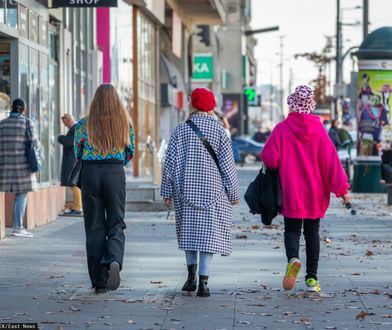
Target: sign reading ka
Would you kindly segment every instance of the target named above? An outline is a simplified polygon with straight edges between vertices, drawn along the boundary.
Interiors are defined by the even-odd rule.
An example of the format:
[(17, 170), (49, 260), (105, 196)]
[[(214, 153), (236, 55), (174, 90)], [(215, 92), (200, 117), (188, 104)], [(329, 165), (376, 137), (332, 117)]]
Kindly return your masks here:
[(197, 81), (212, 81), (213, 77), (213, 59), (212, 54), (195, 54), (194, 56), (193, 71), (192, 80)]
[(117, 0), (52, 0), (52, 4), (51, 8), (70, 7), (117, 7)]

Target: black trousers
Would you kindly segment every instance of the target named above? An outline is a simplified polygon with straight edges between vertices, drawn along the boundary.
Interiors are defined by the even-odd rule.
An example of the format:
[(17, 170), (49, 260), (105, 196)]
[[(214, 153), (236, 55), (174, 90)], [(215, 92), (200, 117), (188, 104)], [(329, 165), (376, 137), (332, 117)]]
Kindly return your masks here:
[(88, 268), (91, 281), (93, 287), (106, 287), (108, 272), (108, 265), (112, 262), (117, 261), (122, 268), (125, 242), (124, 230), (126, 226), (124, 222), (126, 193), (125, 189), (126, 183), (124, 168), (122, 163), (113, 163), (102, 161), (96, 162), (83, 162), (83, 166), (81, 176), (81, 184), (86, 242)]
[(285, 242), (286, 254), (288, 261), (292, 258), (299, 258), (299, 253), (301, 230), (303, 224), (303, 231), (306, 243), (306, 279), (310, 277), (317, 279), (317, 274), (320, 249), (320, 240), (319, 231), (320, 219), (302, 219), (288, 218), (284, 218), (285, 225), (284, 240)]

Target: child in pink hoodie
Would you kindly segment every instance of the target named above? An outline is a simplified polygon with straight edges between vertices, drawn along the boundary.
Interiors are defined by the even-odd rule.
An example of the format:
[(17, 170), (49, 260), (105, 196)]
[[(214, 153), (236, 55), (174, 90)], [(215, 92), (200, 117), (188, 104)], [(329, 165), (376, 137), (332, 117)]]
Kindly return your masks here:
[(287, 118), (276, 126), (261, 152), (261, 159), (269, 169), (279, 169), (283, 195), (282, 213), (284, 217), (285, 227), (285, 245), (288, 262), (286, 273), (283, 282), (284, 289), (289, 290), (294, 288), (297, 276), (301, 266), (299, 258), (299, 246), (302, 224), (306, 243), (306, 274), (305, 281), (309, 291), (320, 291), (320, 286), (317, 275), (320, 248), (319, 225), (329, 205), (331, 191), (337, 196), (343, 198), (344, 203), (350, 203), (348, 192), (349, 186), (347, 178), (338, 157), (336, 150), (318, 116), (312, 115), (316, 105), (313, 91), (309, 86), (303, 85), (297, 87), (294, 93), (289, 96), (287, 100), (290, 112)]

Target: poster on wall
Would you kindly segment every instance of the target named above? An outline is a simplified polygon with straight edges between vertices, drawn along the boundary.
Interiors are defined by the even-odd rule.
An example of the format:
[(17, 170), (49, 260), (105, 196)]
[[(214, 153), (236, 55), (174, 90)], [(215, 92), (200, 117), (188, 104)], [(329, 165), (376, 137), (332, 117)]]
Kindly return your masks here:
[(392, 103), (391, 99), (392, 85), (392, 66), (387, 65), (386, 61), (367, 61), (364, 63), (359, 62), (358, 83), (358, 95), (357, 116), (359, 136), (359, 155), (363, 156), (378, 155), (382, 144), (383, 134), (383, 130), (389, 130), (391, 123), (391, 107)]
[(223, 94), (222, 112), (223, 112), (229, 123), (232, 135), (237, 135), (235, 134), (239, 133), (240, 125), (239, 120), (240, 122), (240, 106), (241, 94)]

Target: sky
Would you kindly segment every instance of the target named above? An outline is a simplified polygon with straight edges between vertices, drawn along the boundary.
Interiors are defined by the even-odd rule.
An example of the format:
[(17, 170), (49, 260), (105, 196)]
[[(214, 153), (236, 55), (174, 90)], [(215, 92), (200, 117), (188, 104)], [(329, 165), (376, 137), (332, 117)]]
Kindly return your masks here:
[[(280, 31), (264, 33), (254, 35), (258, 43), (255, 50), (255, 56), (258, 63), (258, 85), (272, 83), (279, 86), (280, 40), (279, 36), (284, 36), (283, 43), (284, 64), (283, 68), (284, 74), (283, 84), (286, 94), (289, 86), (290, 68), (292, 72), (292, 88), (300, 84), (306, 84), (317, 77), (317, 70), (313, 63), (305, 59), (294, 59), (295, 54), (315, 51), (320, 52), (326, 44), (326, 36), (334, 36), (336, 32), (336, 0), (252, 0), (252, 15), (251, 28), (255, 29), (279, 25)], [(369, 32), (384, 26), (392, 26), (392, 0), (369, 0)], [(358, 6), (362, 6), (362, 0), (341, 0), (342, 16), (342, 23), (362, 22), (363, 9), (352, 9)], [(352, 46), (359, 46), (363, 39), (362, 25), (354, 27), (350, 26), (343, 26), (343, 53)], [(350, 79), (350, 72), (352, 68), (352, 62), (349, 56), (344, 60), (344, 80), (347, 84)], [(334, 84), (335, 77), (335, 69), (333, 65), (330, 70)], [(335, 38), (332, 43), (335, 46)]]

